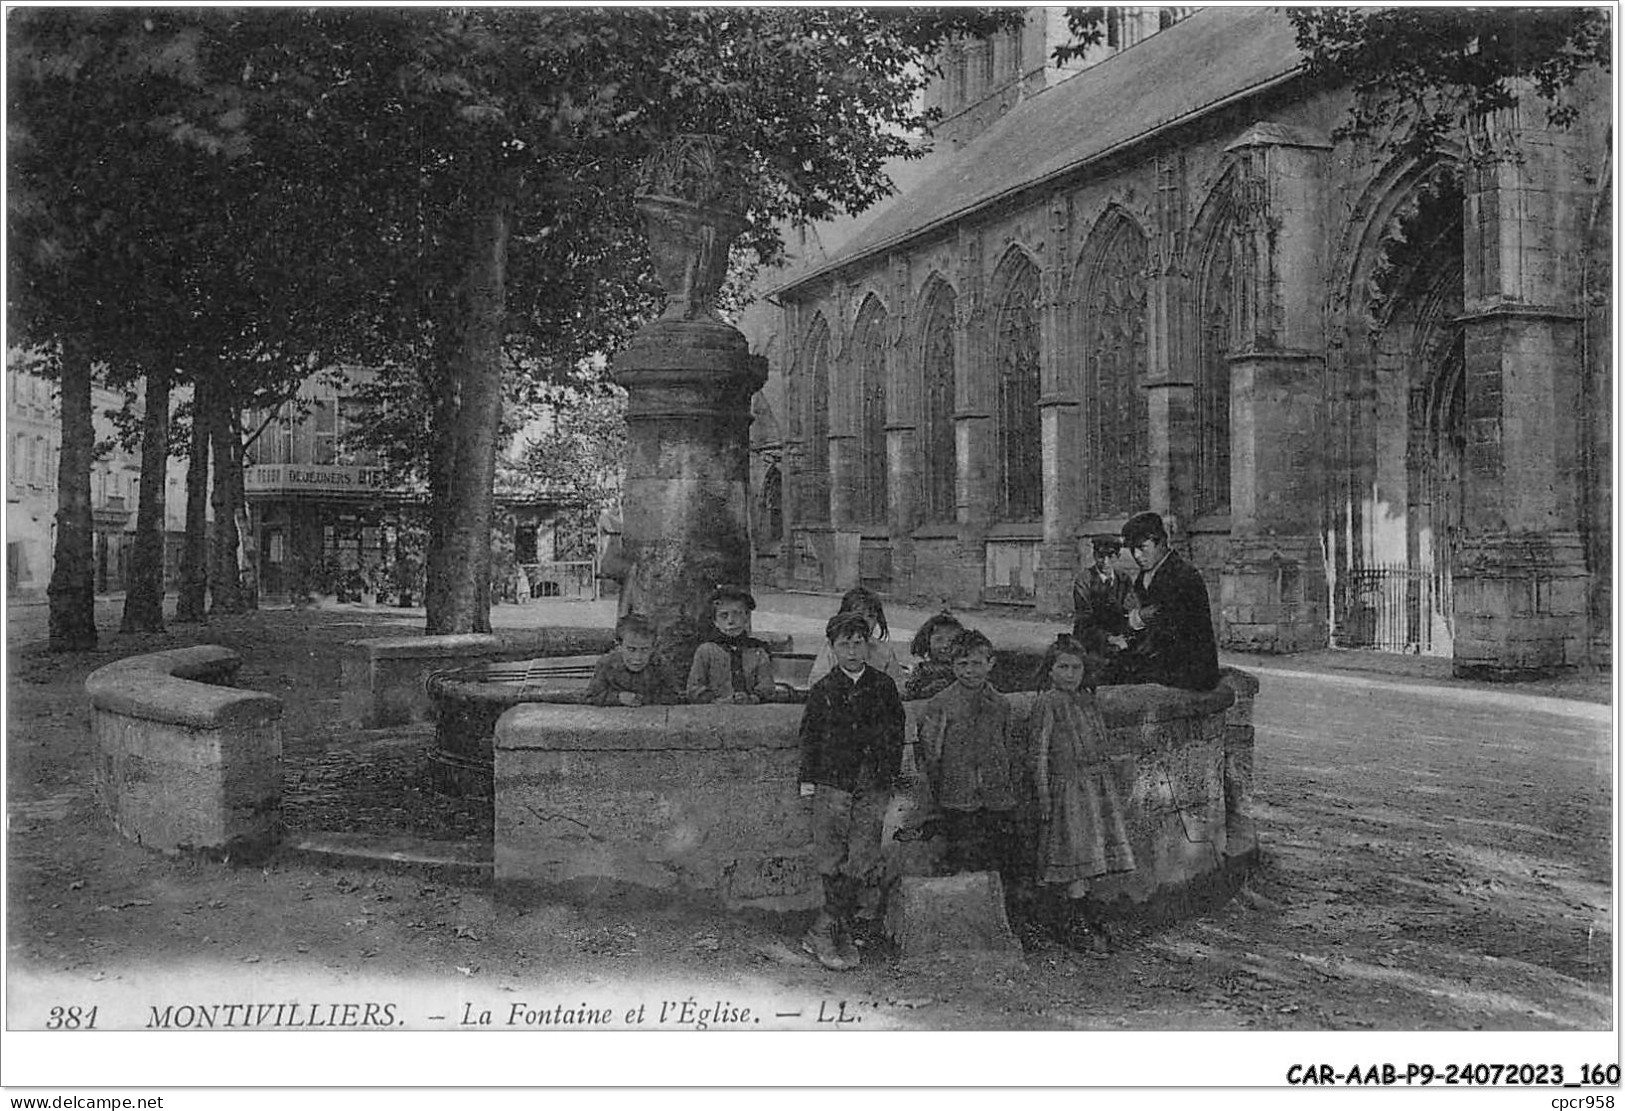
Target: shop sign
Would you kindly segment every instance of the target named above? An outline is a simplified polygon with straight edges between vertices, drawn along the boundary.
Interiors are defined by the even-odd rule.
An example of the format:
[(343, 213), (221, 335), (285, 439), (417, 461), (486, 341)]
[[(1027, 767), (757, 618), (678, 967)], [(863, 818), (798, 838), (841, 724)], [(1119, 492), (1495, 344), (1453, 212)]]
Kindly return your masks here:
[(245, 493), (287, 492), (362, 493), (383, 491), (390, 488), (387, 468), (337, 465), (282, 464), (275, 465), (260, 464), (244, 467)]

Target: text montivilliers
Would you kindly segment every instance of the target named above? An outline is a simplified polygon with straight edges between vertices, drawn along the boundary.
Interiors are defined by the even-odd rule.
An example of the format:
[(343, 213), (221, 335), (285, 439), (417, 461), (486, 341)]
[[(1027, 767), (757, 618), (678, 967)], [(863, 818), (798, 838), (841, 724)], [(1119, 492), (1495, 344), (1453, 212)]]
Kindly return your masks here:
[(222, 1003), (217, 1004), (149, 1006), (148, 1029), (171, 1029), (362, 1028), (392, 1027), (397, 1022), (394, 1003), (353, 1002), (345, 1003)]

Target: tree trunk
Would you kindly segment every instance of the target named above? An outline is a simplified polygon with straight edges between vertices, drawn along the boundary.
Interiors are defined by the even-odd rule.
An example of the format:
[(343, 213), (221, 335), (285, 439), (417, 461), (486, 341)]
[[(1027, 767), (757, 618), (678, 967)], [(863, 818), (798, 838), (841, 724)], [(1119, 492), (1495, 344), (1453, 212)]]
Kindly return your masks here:
[(504, 332), (506, 255), (511, 224), (511, 204), (500, 197), (492, 201), (471, 226), (469, 264), (460, 311), (460, 336), (452, 366), (451, 381), (436, 409), (431, 487), (432, 513), (426, 631), (432, 633), (489, 632), (491, 543), (495, 466), (502, 407), (501, 346)]
[(52, 573), (48, 586), (49, 610), (49, 648), (55, 652), (94, 651), (98, 642), (94, 608), (94, 542), (90, 475), (95, 453), (91, 362), (82, 344), (71, 339), (63, 343), (61, 366), (61, 446), (58, 475), (58, 503)]
[(211, 551), (211, 613), (238, 614), (254, 609), (253, 591), (245, 588), (239, 556), (241, 536), (237, 517), (244, 504), (242, 494), (242, 452), (240, 422), (235, 407), (223, 392), (212, 396), (210, 425), (213, 441), (216, 472), (213, 493), (214, 530)]
[(196, 380), (193, 398), (193, 419), (188, 464), (186, 489), (185, 536), (179, 572), (180, 581), (176, 612), (176, 622), (200, 622), (204, 620), (208, 582), (209, 539), (208, 531), (209, 457), (211, 439), (209, 423), (212, 417), (214, 387), (210, 383), (212, 367), (206, 367)]
[(164, 630), (163, 610), (165, 555), (166, 480), (169, 443), (169, 403), (171, 372), (164, 370), (147, 373), (137, 525), (132, 549), (121, 630), (126, 633), (160, 632)]

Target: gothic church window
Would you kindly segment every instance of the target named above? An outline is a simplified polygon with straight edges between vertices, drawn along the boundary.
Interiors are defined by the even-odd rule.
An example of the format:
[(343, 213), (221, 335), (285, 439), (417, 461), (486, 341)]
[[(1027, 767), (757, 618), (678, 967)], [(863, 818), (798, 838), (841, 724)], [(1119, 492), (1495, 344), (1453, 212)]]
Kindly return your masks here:
[(860, 310), (855, 342), (856, 354), (856, 411), (853, 508), (856, 523), (877, 524), (885, 521), (888, 497), (886, 467), (886, 392), (885, 369), (886, 312), (877, 299), (869, 297)]
[(922, 331), (922, 365), (923, 399), (920, 442), (923, 459), (924, 501), (927, 519), (934, 523), (952, 522), (955, 516), (956, 444), (953, 414), (955, 399), (954, 334), (954, 293), (944, 282), (935, 282), (924, 308)]
[(996, 415), (996, 450), (999, 467), (998, 516), (1005, 521), (1032, 521), (1042, 517), (1041, 423), (1038, 405), (1040, 381), (1040, 334), (1037, 313), (1039, 274), (1032, 262), (1020, 259), (1008, 279), (997, 309), (994, 353), (997, 378)]
[(802, 477), (799, 518), (806, 523), (827, 523), (829, 519), (828, 480), (829, 471), (828, 374), (830, 340), (828, 326), (820, 315), (813, 325), (806, 345), (803, 365), (805, 369), (802, 427), (805, 431), (805, 466)]
[(1143, 235), (1124, 217), (1108, 230), (1083, 303), (1086, 422), (1085, 502), (1087, 515), (1095, 518), (1125, 515), (1146, 507), (1149, 496), (1147, 399), (1144, 388), (1147, 361), (1146, 296), (1147, 249)]

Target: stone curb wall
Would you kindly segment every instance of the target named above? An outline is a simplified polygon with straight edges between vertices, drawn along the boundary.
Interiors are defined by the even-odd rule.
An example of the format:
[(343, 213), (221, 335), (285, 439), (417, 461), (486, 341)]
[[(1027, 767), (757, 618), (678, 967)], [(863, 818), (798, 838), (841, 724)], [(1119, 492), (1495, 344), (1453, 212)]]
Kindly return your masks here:
[(100, 754), (97, 777), (102, 802), (120, 834), (140, 844), (165, 851), (195, 850), (256, 855), (270, 850), (281, 838), (282, 701), (272, 695), (230, 687), (242, 660), (235, 652), (220, 646), (195, 646), (121, 659), (92, 672), (84, 682), (93, 707), (93, 732)]
[[(616, 644), (614, 629), (596, 626), (556, 626), (536, 629), (505, 630), (500, 634), (446, 634), (362, 639), (346, 642), (341, 661), (341, 716), (347, 727), (364, 729), (435, 721), (435, 705), (424, 684), (431, 674), (483, 662), (548, 657), (599, 656)], [(778, 634), (758, 633), (777, 651), (788, 648), (791, 639)], [(566, 686), (559, 689), (560, 697), (570, 698), (572, 688)]]
[[(810, 858), (809, 802), (798, 795), (800, 705), (610, 708), (530, 702), (508, 710), (497, 722), (495, 741), (495, 879), (506, 890), (643, 890), (715, 899), (730, 907), (786, 911), (816, 907), (820, 888)], [(1217, 691), (1200, 694), (1147, 686), (1106, 688), (1100, 694), (1114, 776), (1128, 806), (1130, 834), (1140, 866), (1134, 873), (1101, 880), (1098, 898), (1133, 909), (1205, 881), (1257, 851), (1247, 806), (1253, 767), (1251, 709), (1258, 681), (1232, 669)], [(931, 857), (919, 843), (887, 843), (895, 872), (909, 872)], [(929, 813), (918, 786), (891, 816), (915, 825)], [(1024, 718), (1035, 695), (1021, 691), (1009, 696)], [(907, 704), (910, 738), (923, 701)]]

